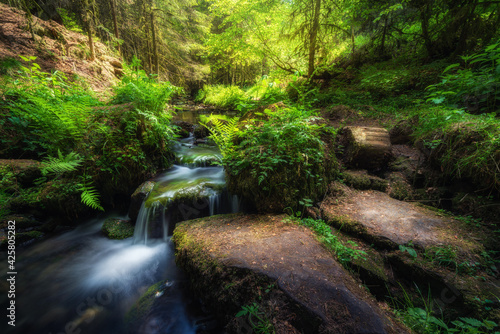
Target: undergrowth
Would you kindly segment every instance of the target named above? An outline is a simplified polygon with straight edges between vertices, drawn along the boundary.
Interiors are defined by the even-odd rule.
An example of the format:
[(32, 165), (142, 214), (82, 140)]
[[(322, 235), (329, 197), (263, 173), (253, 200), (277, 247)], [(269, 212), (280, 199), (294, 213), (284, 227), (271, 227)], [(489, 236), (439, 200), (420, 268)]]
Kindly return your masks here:
[(346, 242), (350, 245), (348, 246), (344, 245), (337, 236), (332, 233), (332, 228), (322, 220), (308, 218), (299, 219), (299, 223), (313, 230), (319, 237), (320, 242), (329, 250), (333, 252), (340, 263), (345, 265), (359, 258), (364, 258), (366, 252), (356, 249), (357, 244), (350, 240)]
[(0, 158), (20, 158), (42, 160), (43, 178), (38, 179), (34, 187), (49, 197), (55, 197), (45, 192), (55, 191), (54, 184), (67, 183), (68, 187), (81, 194), (81, 202), (94, 209), (104, 209), (98, 198), (106, 198), (109, 205), (115, 192), (131, 192), (130, 187), (134, 187), (160, 168), (168, 167), (173, 159), (171, 148), (175, 136), (171, 125), (172, 111), (166, 110), (166, 105), (173, 95), (181, 93), (180, 89), (167, 82), (161, 82), (139, 69), (140, 62), (136, 59), (126, 68), (121, 82), (115, 89), (115, 94), (108, 107), (98, 100), (82, 81), (68, 79), (64, 73), (57, 71), (51, 73), (43, 72), (33, 56), (21, 57), (22, 61), (17, 74), (1, 83), (0, 114)]
[(420, 298), (415, 299), (410, 296), (405, 289), (401, 287), (403, 292), (403, 299), (398, 299), (391, 297), (391, 303), (395, 313), (399, 317), (403, 323), (416, 333), (421, 334), (449, 334), (453, 333), (468, 334), (486, 334), (491, 333), (496, 334), (500, 333), (498, 330), (498, 324), (492, 321), (484, 319), (480, 320), (468, 317), (461, 317), (448, 323), (446, 322), (441, 314), (436, 313), (436, 306), (433, 301), (429, 292), (426, 297), (416, 286)]
[(264, 75), (253, 85), (246, 88), (242, 88), (232, 85), (205, 85), (198, 93), (196, 100), (208, 104), (223, 108), (231, 108), (243, 112), (253, 109), (260, 105), (264, 105), (269, 104), (286, 99), (287, 97), (285, 90), (281, 88), (281, 83), (277, 80), (273, 80)]

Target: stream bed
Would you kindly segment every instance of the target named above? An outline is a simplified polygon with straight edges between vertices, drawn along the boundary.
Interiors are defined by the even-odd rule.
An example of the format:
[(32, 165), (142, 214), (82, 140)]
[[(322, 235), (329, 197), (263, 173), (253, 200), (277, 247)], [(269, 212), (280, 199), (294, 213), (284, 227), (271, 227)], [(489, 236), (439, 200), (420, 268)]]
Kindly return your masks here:
[[(170, 236), (176, 222), (201, 216), (238, 211), (237, 199), (224, 191), (224, 172), (221, 166), (206, 166), (206, 160), (221, 160), (216, 147), (195, 148), (192, 136), (179, 142), (177, 149), (181, 163), (187, 155), (189, 162), (184, 165), (175, 165), (152, 180), (157, 183), (149, 198), (142, 205), (136, 224), (135, 237), (122, 240), (110, 240), (101, 233), (103, 221), (110, 216), (96, 218), (69, 232), (50, 238), (24, 249), (18, 248), (16, 262), (16, 326), (5, 328), (1, 333), (44, 333), (48, 334), (71, 333), (77, 334), (90, 333), (104, 333), (109, 334), (130, 332), (127, 321), (129, 311), (150, 286), (161, 281), (166, 281), (165, 285), (175, 287), (169, 290), (167, 309), (146, 318), (139, 328), (138, 333), (156, 333), (183, 334), (196, 333), (196, 319), (187, 310), (184, 294), (178, 287), (183, 276), (175, 266), (173, 245)], [(170, 201), (180, 192), (208, 184), (206, 192), (202, 202), (185, 204), (187, 215), (182, 216), (171, 214), (180, 207), (169, 206)], [(6, 261), (1, 261), (0, 270), (7, 273)], [(2, 305), (7, 302), (7, 296), (1, 296)], [(111, 215), (115, 218), (128, 219), (123, 215)], [(6, 321), (2, 321), (1, 327), (7, 326)]]

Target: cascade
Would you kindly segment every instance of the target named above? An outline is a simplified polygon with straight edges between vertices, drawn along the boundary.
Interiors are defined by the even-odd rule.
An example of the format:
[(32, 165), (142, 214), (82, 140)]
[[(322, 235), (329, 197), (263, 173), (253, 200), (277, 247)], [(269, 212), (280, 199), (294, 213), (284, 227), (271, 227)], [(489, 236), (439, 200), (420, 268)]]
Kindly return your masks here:
[[(177, 222), (199, 217), (223, 213), (238, 212), (238, 199), (225, 190), (224, 169), (207, 162), (221, 160), (215, 148), (206, 146), (197, 148), (190, 143), (180, 143), (178, 153), (190, 156), (191, 161), (179, 159), (180, 163), (154, 179), (156, 186), (143, 203), (138, 215), (134, 237), (122, 240), (110, 240), (100, 233), (101, 227), (106, 217), (93, 220), (73, 230), (40, 242), (17, 254), (16, 270), (20, 273), (15, 284), (22, 288), (16, 295), (16, 306), (18, 310), (16, 327), (7, 328), (3, 333), (62, 333), (67, 332), (80, 333), (130, 333), (130, 325), (124, 320), (140, 296), (154, 283), (166, 281), (159, 295), (166, 297), (166, 303), (154, 310), (138, 326), (137, 333), (164, 333), (195, 334), (197, 327), (196, 320), (188, 312), (178, 283), (182, 276), (175, 267), (173, 246), (169, 238)], [(4, 273), (8, 271), (3, 261), (0, 266)], [(0, 296), (0, 302), (4, 303), (7, 293)]]

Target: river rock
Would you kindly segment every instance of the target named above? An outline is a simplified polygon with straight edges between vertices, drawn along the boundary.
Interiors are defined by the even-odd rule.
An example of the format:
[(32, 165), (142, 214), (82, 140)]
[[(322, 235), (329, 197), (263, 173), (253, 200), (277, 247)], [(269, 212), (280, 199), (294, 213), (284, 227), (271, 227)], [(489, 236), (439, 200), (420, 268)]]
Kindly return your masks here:
[(40, 162), (35, 160), (23, 159), (0, 159), (0, 169), (12, 171), (14, 177), (19, 184), (23, 187), (28, 187), (33, 186), (33, 181), (42, 176), (40, 169)]
[(233, 317), (243, 306), (255, 303), (273, 325), (277, 333), (407, 333), (407, 330), (392, 322), (390, 318), (317, 240), (313, 233), (304, 227), (285, 222), (283, 215), (226, 215), (199, 219), (181, 223), (176, 228), (173, 239), (176, 245), (176, 262), (184, 270), (190, 281), (192, 289), (226, 325), (227, 333), (241, 332), (249, 322)]
[(346, 165), (352, 167), (373, 170), (381, 169), (387, 162), (391, 155), (391, 143), (389, 133), (385, 128), (373, 127), (345, 126), (339, 133), (339, 142), (344, 148), (343, 160)]
[(117, 239), (119, 240), (127, 238), (132, 237), (134, 233), (134, 226), (129, 219), (127, 220), (115, 218), (109, 218), (105, 220), (101, 229), (106, 236), (111, 239)]
[(136, 221), (142, 203), (148, 195), (153, 189), (156, 183), (151, 181), (146, 181), (139, 186), (134, 192), (131, 196), (131, 201), (128, 214), (131, 221), (134, 222)]

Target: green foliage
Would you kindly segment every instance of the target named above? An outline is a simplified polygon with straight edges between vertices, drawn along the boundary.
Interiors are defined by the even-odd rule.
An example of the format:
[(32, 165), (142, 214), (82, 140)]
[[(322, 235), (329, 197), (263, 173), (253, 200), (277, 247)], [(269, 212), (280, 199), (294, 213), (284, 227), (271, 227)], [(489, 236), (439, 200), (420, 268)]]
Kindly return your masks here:
[[(1, 154), (9, 158), (36, 158), (45, 156), (42, 168), (45, 177), (37, 181), (42, 188), (45, 181), (55, 185), (65, 181), (69, 190), (75, 188), (71, 196), (81, 191), (81, 199), (83, 203), (95, 209), (103, 210), (99, 198), (99, 193), (106, 194), (105, 198), (112, 198), (113, 193), (121, 191), (128, 192), (130, 187), (139, 183), (156, 171), (160, 166), (168, 167), (172, 161), (171, 145), (174, 135), (171, 125), (172, 112), (166, 110), (166, 103), (179, 89), (167, 83), (160, 82), (137, 69), (137, 63), (127, 70), (122, 82), (116, 89), (115, 103), (131, 103), (122, 107), (113, 106), (105, 107), (87, 90), (82, 82), (70, 82), (62, 72), (55, 72), (50, 74), (42, 71), (34, 61), (36, 57), (22, 57), (24, 63), (18, 76), (2, 85), (2, 100), (0, 98)], [(81, 181), (75, 172), (83, 169), (86, 174)], [(70, 174), (61, 178), (62, 173)]]
[(228, 86), (224, 85), (204, 85), (203, 89), (199, 91), (198, 95), (196, 99), (204, 103), (213, 105), (224, 108), (235, 108), (240, 103), (245, 102), (248, 98), (243, 90), (237, 86), (232, 85)]
[(41, 71), (39, 65), (33, 62), (37, 57), (25, 57), (21, 56), (22, 60), (27, 62), (27, 66), (21, 66), (21, 73), (13, 80), (0, 87), (3, 94), (0, 100), (1, 121), (7, 134), (1, 142), (10, 156), (25, 155), (36, 157), (47, 153), (54, 155), (58, 150), (65, 151), (71, 150), (75, 143), (81, 139), (86, 130), (88, 117), (90, 113), (91, 107), (99, 104), (98, 100), (94, 98), (90, 92), (77, 84), (69, 82), (63, 73), (57, 71), (51, 74)]
[(19, 69), (21, 65), (20, 61), (14, 58), (10, 57), (7, 57), (0, 60), (0, 75), (12, 75)]
[(244, 305), (240, 311), (235, 315), (238, 317), (248, 316), (248, 320), (252, 328), (255, 333), (267, 334), (276, 333), (272, 324), (266, 316), (260, 309), (258, 304), (254, 302), (253, 304), (249, 305)]
[(240, 130), (233, 149), (225, 154), (224, 163), (226, 170), (230, 176), (229, 185), (237, 194), (252, 201), (258, 201), (263, 210), (274, 205), (273, 211), (279, 211), (287, 207), (295, 207), (300, 199), (305, 197), (315, 200), (322, 195), (330, 178), (335, 174), (334, 157), (325, 156), (324, 145), (320, 138), (322, 127), (313, 123), (316, 118), (306, 111), (296, 108), (278, 108), (274, 111), (266, 109), (263, 113), (253, 113), (258, 119), (248, 120), (240, 125)]
[(402, 252), (407, 252), (411, 257), (415, 259), (418, 256), (416, 251), (413, 247), (413, 245), (411, 241), (405, 246), (406, 245), (399, 245), (399, 250)]
[(76, 14), (69, 11), (63, 8), (58, 8), (57, 10), (63, 21), (63, 25), (68, 29), (79, 33), (83, 33), (83, 29), (81, 27), (78, 23), (78, 19), (76, 18)]
[(232, 154), (234, 149), (234, 145), (233, 142), (239, 130), (237, 124), (239, 119), (236, 117), (228, 119), (223, 119), (216, 115), (210, 115), (209, 117), (204, 119), (201, 123), (203, 126), (207, 127), (211, 134), (210, 138), (216, 143), (220, 150), (223, 157), (224, 158)]
[(109, 218), (105, 220), (101, 229), (106, 236), (111, 239), (117, 239), (119, 240), (127, 238), (132, 237), (134, 233), (134, 225), (130, 221), (119, 219), (113, 218)]
[(232, 85), (204, 85), (203, 89), (198, 91), (196, 100), (208, 104), (224, 108), (231, 108), (239, 111), (242, 113), (249, 110), (257, 108), (258, 106), (271, 104), (286, 99), (286, 93), (284, 89), (280, 87), (281, 84), (279, 80), (273, 80), (266, 76), (262, 76), (255, 84), (245, 89)]
[(130, 66), (125, 65), (124, 74), (119, 84), (114, 88), (115, 92), (115, 96), (112, 100), (112, 104), (132, 103), (136, 108), (145, 112), (150, 112), (157, 117), (165, 112), (166, 103), (175, 95), (181, 93), (181, 89), (172, 85), (168, 82), (162, 82), (152, 75), (147, 75), (145, 71), (140, 69), (140, 60), (134, 57)]
[(305, 218), (300, 220), (300, 224), (301, 224), (312, 229), (315, 233), (319, 235), (319, 240), (325, 245), (327, 249), (333, 252), (341, 264), (345, 265), (345, 264), (357, 259), (362, 258), (364, 259), (365, 252), (361, 250), (356, 249), (357, 244), (352, 241), (348, 241), (350, 247), (345, 245), (339, 240), (337, 236), (332, 233), (332, 228), (328, 225), (322, 220), (317, 220), (310, 218)]
[(500, 104), (500, 87), (498, 83), (500, 80), (500, 40), (497, 40), (486, 47), (482, 52), (473, 54), (469, 56), (461, 56), (462, 63), (455, 63), (450, 65), (444, 69), (443, 74), (442, 81), (437, 84), (431, 85), (427, 88), (429, 92), (428, 100), (436, 104), (444, 104), (453, 108), (464, 107), (471, 113), (479, 113), (496, 112)]
[(500, 333), (497, 331), (492, 331), (498, 326), (495, 322), (487, 320), (479, 320), (471, 318), (467, 318), (461, 317), (457, 320), (451, 321), (451, 325), (447, 324), (441, 315), (436, 315), (434, 311), (435, 307), (429, 291), (426, 298), (417, 286), (416, 289), (420, 297), (416, 299), (410, 296), (406, 290), (401, 286), (403, 293), (403, 300), (397, 300), (391, 296), (392, 305), (396, 314), (403, 322), (407, 326), (413, 331), (420, 334), (449, 334), (453, 333), (470, 334), (475, 334)]
[(391, 65), (384, 69), (382, 64), (377, 64), (377, 66), (373, 65), (368, 65), (361, 68), (360, 73), (361, 81), (359, 87), (379, 96), (390, 96), (399, 94), (408, 89), (410, 85), (409, 83), (412, 78), (411, 75), (411, 71), (400, 64), (397, 64), (397, 66)]
[[(100, 196), (99, 193), (92, 184), (88, 182), (84, 182), (80, 184), (79, 183), (80, 188), (78, 189), (82, 192), (81, 195), (81, 201), (86, 205), (96, 210), (104, 211), (104, 209), (101, 205), (99, 199)], [(84, 175), (84, 181), (85, 181), (86, 177)]]
[(274, 80), (266, 76), (262, 76), (256, 83), (248, 88), (245, 92), (248, 97), (253, 101), (259, 101), (260, 105), (274, 103), (278, 101), (284, 100), (286, 96), (285, 90), (281, 87), (282, 83), (278, 80)]
[(414, 129), (414, 136), (416, 140), (422, 140), (432, 151), (431, 158), (437, 160), (443, 173), (458, 178), (469, 178), (487, 187), (500, 189), (500, 170), (497, 163), (500, 156), (500, 121), (493, 114), (471, 115), (463, 110), (451, 109), (443, 107), (432, 107), (425, 110), (418, 109), (412, 114), (418, 118), (418, 125)]
[(41, 170), (43, 175), (47, 175), (49, 173), (62, 174), (62, 173), (75, 171), (81, 164), (83, 160), (78, 153), (71, 152), (65, 156), (58, 150), (58, 157), (49, 157), (43, 162), (41, 166)]

